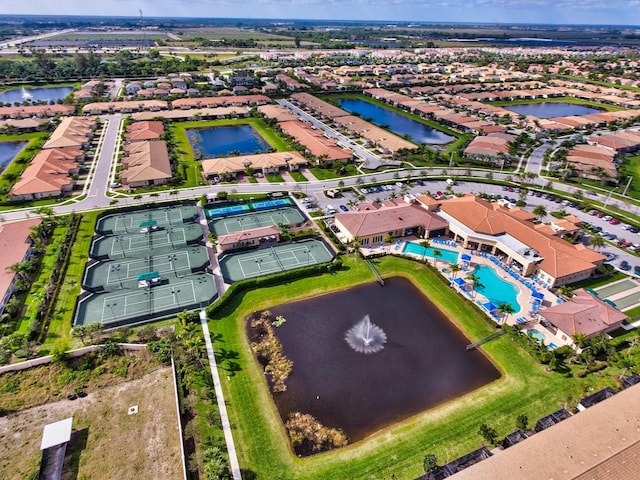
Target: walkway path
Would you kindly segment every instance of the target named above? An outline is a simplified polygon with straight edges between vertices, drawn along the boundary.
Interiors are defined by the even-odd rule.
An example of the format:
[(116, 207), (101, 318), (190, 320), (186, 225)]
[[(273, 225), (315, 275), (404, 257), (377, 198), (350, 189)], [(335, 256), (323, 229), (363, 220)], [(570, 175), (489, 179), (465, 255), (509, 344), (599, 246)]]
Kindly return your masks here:
[(207, 321), (206, 312), (201, 309), (200, 314), (201, 324), (203, 331), (210, 368), (211, 374), (213, 379), (215, 392), (225, 439), (227, 447), (228, 454), (233, 480), (242, 480), (241, 472), (238, 460), (229, 419), (221, 385), (210, 334)]

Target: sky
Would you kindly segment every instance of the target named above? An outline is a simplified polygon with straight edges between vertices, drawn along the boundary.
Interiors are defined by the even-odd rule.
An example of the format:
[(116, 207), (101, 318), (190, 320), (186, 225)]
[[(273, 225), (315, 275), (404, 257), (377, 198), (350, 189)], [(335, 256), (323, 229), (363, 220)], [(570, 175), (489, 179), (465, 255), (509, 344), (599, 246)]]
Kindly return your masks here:
[(353, 20), (376, 20), (428, 22), (527, 23), (620, 25), (640, 25), (640, 0), (397, 0), (160, 0), (0, 0), (0, 14), (97, 15), (138, 16), (141, 8), (146, 17), (160, 16), (167, 17), (259, 18)]

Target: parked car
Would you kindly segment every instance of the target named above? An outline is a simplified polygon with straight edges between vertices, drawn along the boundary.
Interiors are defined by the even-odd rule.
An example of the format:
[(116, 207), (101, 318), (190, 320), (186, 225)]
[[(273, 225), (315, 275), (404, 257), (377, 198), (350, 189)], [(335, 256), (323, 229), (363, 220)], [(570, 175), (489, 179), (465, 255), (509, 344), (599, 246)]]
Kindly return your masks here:
[(620, 264), (620, 269), (627, 271), (628, 270), (631, 268), (630, 264), (625, 260), (623, 260)]
[(609, 215), (607, 215), (603, 217), (602, 216), (603, 220), (608, 221), (610, 221), (614, 218)]
[(619, 243), (620, 247), (624, 248), (628, 248), (628, 247), (632, 246), (632, 243), (626, 240), (620, 240)]
[(605, 253), (604, 255), (607, 262), (609, 262), (615, 259), (616, 255), (612, 253)]
[(636, 228), (638, 227), (635, 227), (632, 226), (628, 228), (628, 231), (632, 233), (636, 233), (640, 232), (640, 229)]
[(640, 266), (637, 266), (637, 265), (633, 267), (633, 271), (635, 275), (640, 276)]
[(340, 210), (341, 210), (347, 213), (348, 209), (345, 205), (341, 204), (339, 206)]
[(615, 219), (612, 219), (608, 222), (612, 225), (617, 225), (621, 223), (619, 220)]

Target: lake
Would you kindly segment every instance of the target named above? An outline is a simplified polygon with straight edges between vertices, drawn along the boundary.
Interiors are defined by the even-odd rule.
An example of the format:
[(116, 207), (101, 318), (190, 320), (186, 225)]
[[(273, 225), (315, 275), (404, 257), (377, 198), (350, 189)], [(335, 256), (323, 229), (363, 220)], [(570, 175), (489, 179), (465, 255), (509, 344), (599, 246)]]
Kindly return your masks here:
[[(274, 330), (283, 347), (283, 352), (294, 364), (285, 392), (274, 394), (274, 400), (282, 418), (296, 411), (312, 414), (324, 425), (342, 429), (353, 442), (364, 438), (380, 429), (476, 389), (500, 377), (499, 373), (489, 360), (478, 350), (467, 352), (464, 347), (471, 342), (409, 280), (399, 277), (386, 278), (384, 288), (375, 283), (270, 308), (272, 314), (285, 316), (287, 322)], [(387, 341), (382, 350), (368, 354), (356, 352), (345, 340), (345, 333), (366, 315), (386, 333)]]
[(528, 104), (514, 105), (504, 106), (505, 109), (522, 115), (535, 117), (543, 119), (570, 116), (580, 116), (602, 112), (602, 110), (590, 107), (568, 103), (544, 102), (546, 103)]
[(358, 99), (343, 99), (338, 101), (339, 105), (344, 109), (352, 113), (356, 113), (365, 119), (369, 119), (378, 126), (383, 126), (399, 136), (409, 135), (414, 143), (437, 144), (445, 144), (454, 140), (455, 138), (407, 117), (365, 101)]
[(270, 149), (270, 145), (249, 125), (235, 125), (233, 126), (225, 126), (205, 128), (187, 129), (186, 133), (195, 155), (203, 158), (223, 156), (227, 156), (234, 152), (238, 152), (239, 155), (246, 155), (266, 152)]
[(57, 101), (65, 98), (73, 89), (73, 87), (43, 87), (41, 88), (26, 88), (7, 90), (0, 93), (0, 102), (13, 104), (17, 102), (21, 103), (26, 100), (37, 101), (44, 101), (48, 102), (53, 101)]
[(19, 142), (0, 142), (0, 173), (4, 171), (9, 164), (28, 142), (17, 141)]

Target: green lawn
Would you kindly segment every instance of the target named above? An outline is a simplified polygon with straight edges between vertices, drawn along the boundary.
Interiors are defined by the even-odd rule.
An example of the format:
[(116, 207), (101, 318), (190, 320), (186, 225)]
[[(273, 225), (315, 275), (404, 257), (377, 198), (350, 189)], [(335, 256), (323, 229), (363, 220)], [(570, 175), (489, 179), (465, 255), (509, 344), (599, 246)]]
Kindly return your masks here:
[(186, 134), (187, 129), (209, 128), (212, 127), (234, 125), (251, 125), (257, 132), (261, 136), (265, 139), (269, 145), (277, 151), (288, 151), (292, 150), (292, 146), (286, 141), (277, 135), (262, 119), (256, 118), (245, 118), (241, 119), (236, 119), (205, 121), (197, 121), (173, 123), (170, 128), (175, 145), (174, 149), (178, 155), (178, 163), (183, 165), (183, 167), (178, 167), (178, 172), (185, 173), (185, 180), (181, 187), (193, 187), (202, 184), (202, 178), (200, 174), (200, 161), (196, 159), (193, 150)]
[(289, 173), (295, 181), (299, 183), (302, 182), (307, 182), (309, 181), (303, 174), (298, 171), (290, 171)]
[(640, 199), (640, 155), (633, 155), (625, 158), (624, 164), (624, 168), (625, 172), (633, 178), (630, 184), (628, 190), (626, 194), (636, 199)]
[[(495, 427), (501, 436), (515, 429), (516, 416), (526, 414), (531, 422), (559, 408), (568, 398), (580, 399), (590, 387), (613, 382), (607, 378), (590, 377), (581, 380), (547, 372), (506, 335), (485, 345), (485, 350), (502, 373), (502, 378), (459, 399), (446, 403), (379, 432), (365, 440), (335, 451), (307, 458), (297, 458), (290, 450), (286, 434), (267, 388), (262, 370), (254, 360), (245, 336), (243, 319), (251, 312), (303, 297), (348, 288), (355, 285), (375, 281), (365, 262), (352, 258), (345, 259), (345, 268), (341, 271), (242, 293), (214, 320), (210, 322), (217, 350), (232, 353), (233, 365), (223, 360), (219, 366), (223, 378), (230, 377), (223, 384), (242, 468), (255, 473), (258, 478), (299, 479), (389, 479), (393, 473), (398, 479), (412, 479), (422, 474), (422, 460), (426, 453), (435, 453), (441, 462), (445, 462), (479, 447), (484, 442), (477, 432), (480, 423), (486, 422)], [(484, 337), (494, 331), (471, 303), (462, 299), (444, 283), (440, 276), (418, 263), (393, 257), (385, 257), (376, 261), (378, 269), (384, 277), (399, 275), (410, 278), (472, 340)]]

